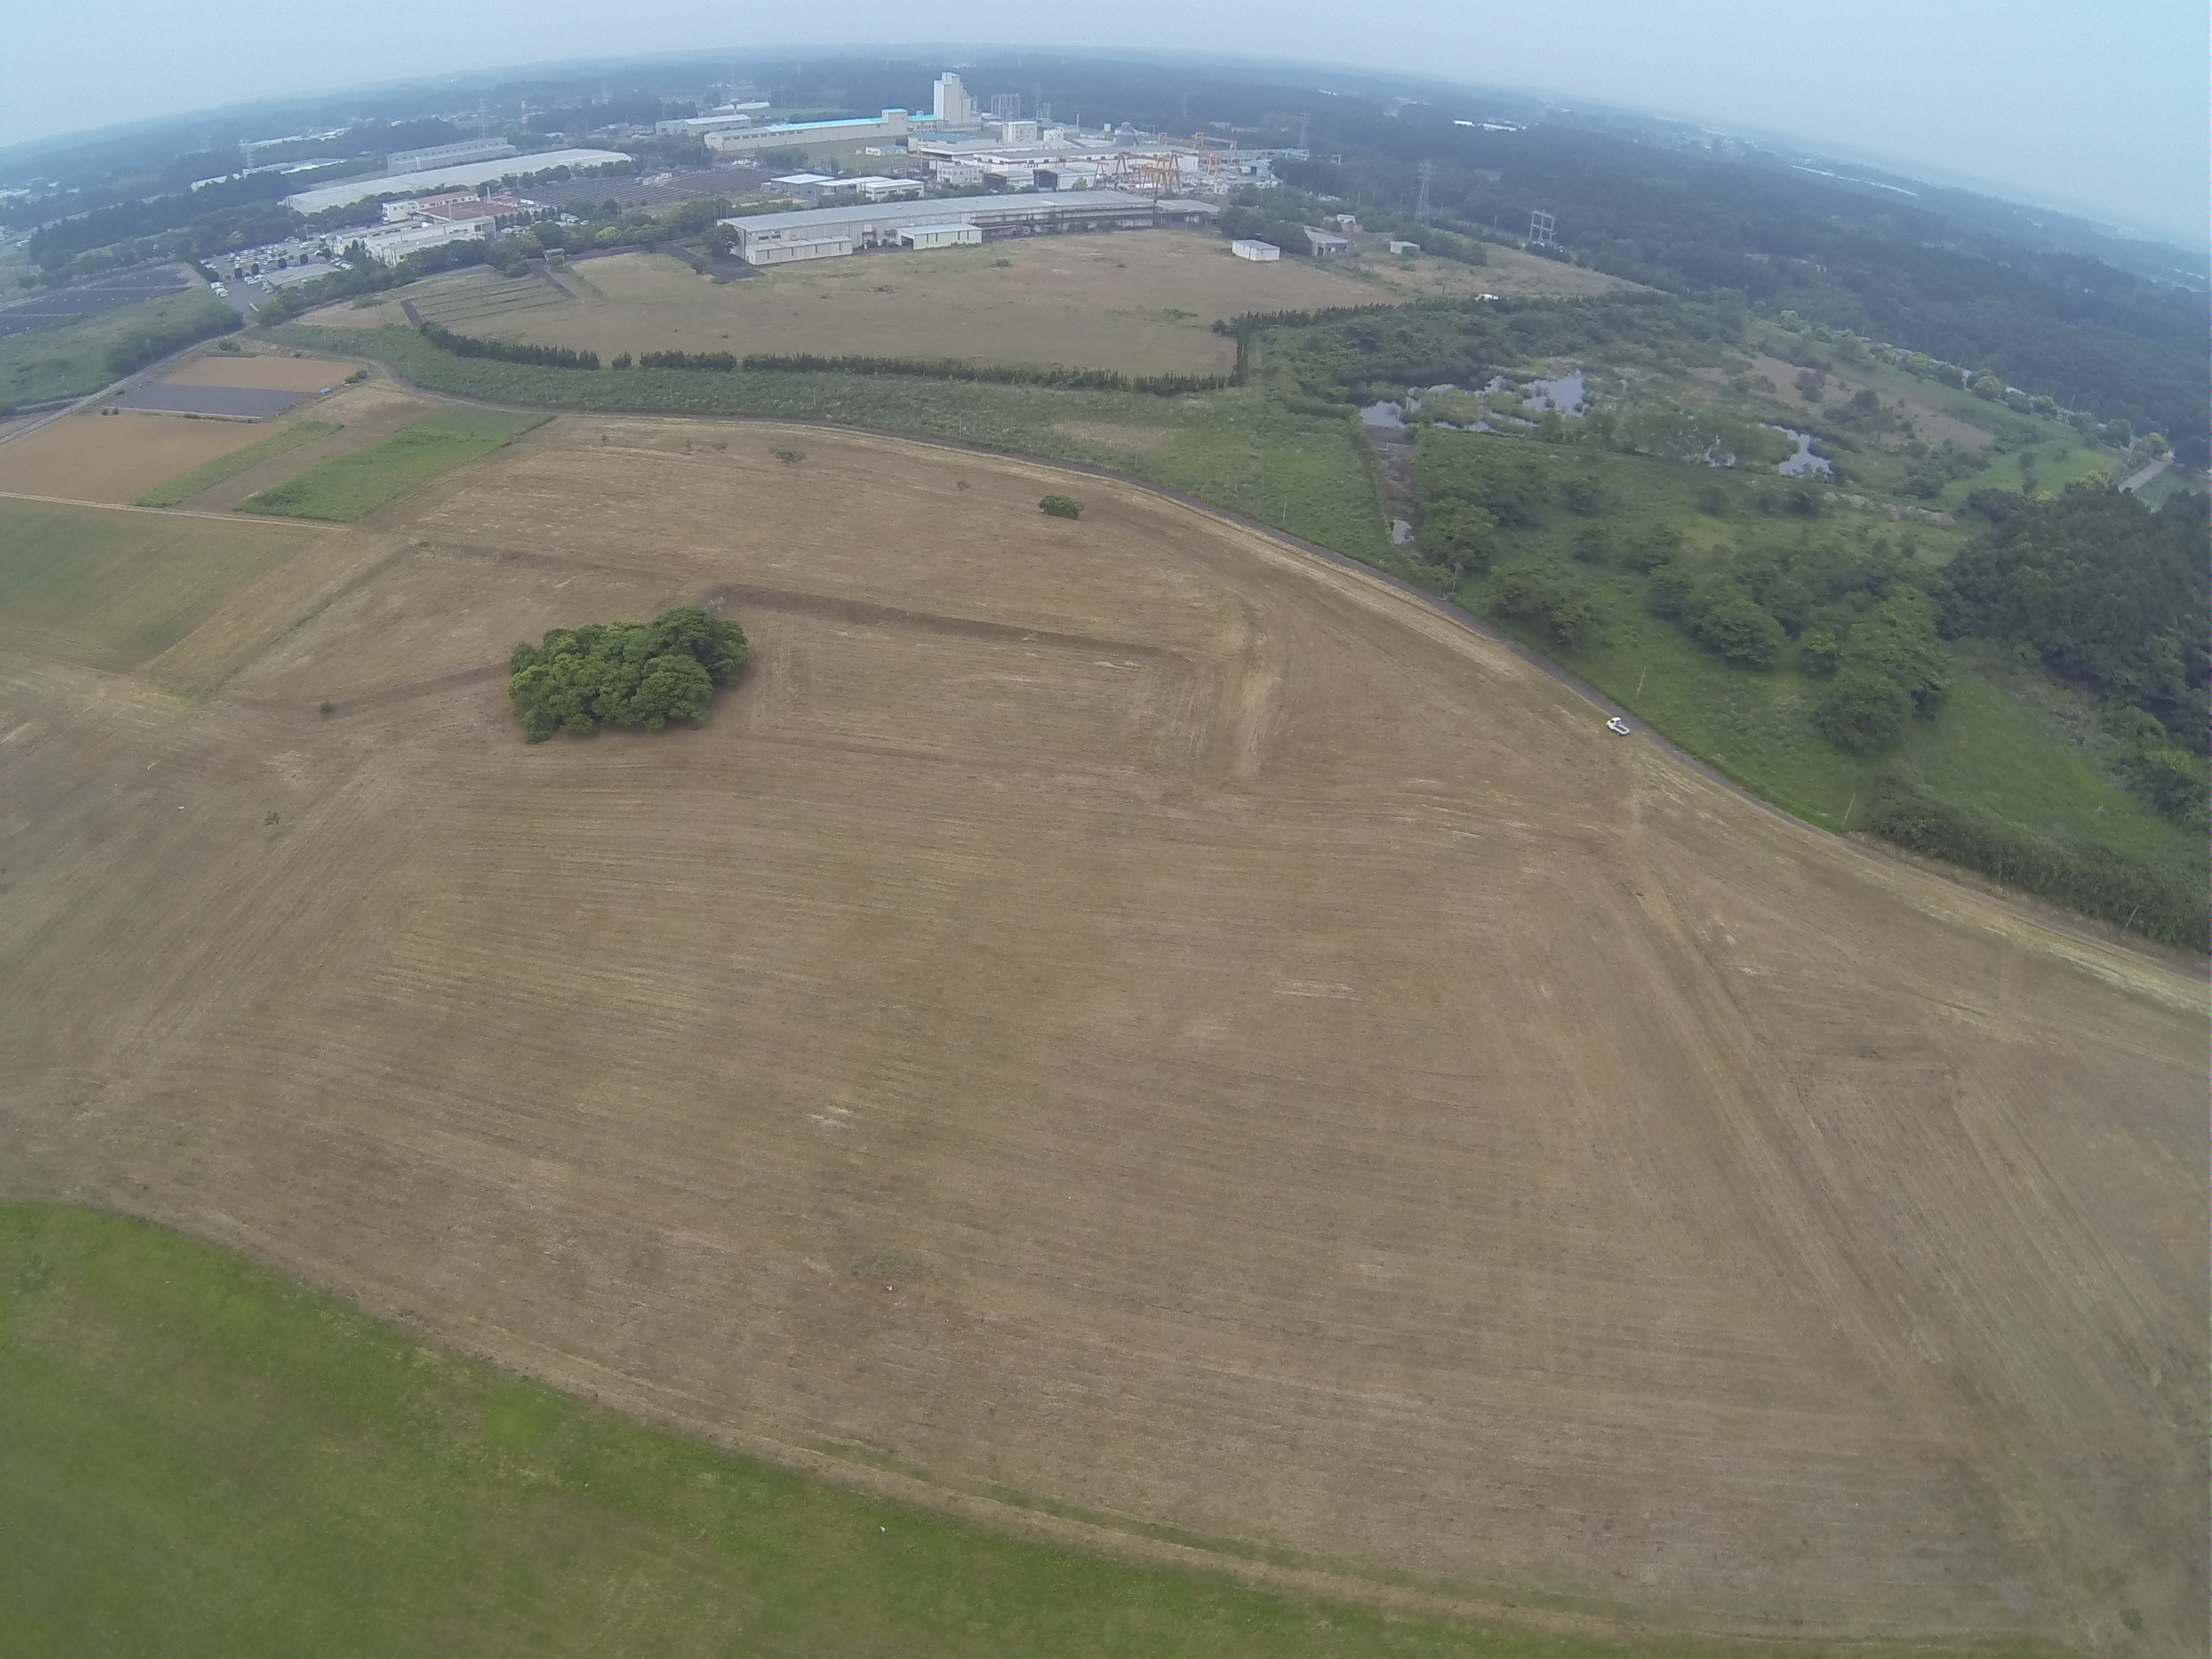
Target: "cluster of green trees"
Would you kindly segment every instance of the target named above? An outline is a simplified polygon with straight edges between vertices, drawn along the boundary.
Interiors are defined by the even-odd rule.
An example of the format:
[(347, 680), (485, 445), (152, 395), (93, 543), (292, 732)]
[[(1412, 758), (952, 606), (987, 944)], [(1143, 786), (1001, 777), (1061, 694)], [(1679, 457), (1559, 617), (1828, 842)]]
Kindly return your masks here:
[(596, 351), (478, 338), (458, 333), (427, 319), (419, 326), (424, 338), (437, 348), (459, 356), (552, 368), (596, 370), (601, 366)]
[(1595, 358), (1625, 365), (1679, 368), (1716, 362), (1721, 348), (1741, 338), (1747, 316), (1739, 298), (1697, 302), (1666, 295), (1626, 294), (1571, 301), (1433, 301), (1318, 314), (1315, 321), (1273, 325), (1265, 341), (1267, 383), (1272, 391), (1338, 401), (1361, 401), (1378, 392), (1394, 395), (1410, 385), (1483, 385), (1498, 371), (1548, 356)]
[(277, 198), (304, 187), (300, 179), (264, 174), (110, 205), (43, 226), (32, 236), (26, 252), (48, 283), (75, 280), (158, 259), (204, 259), (227, 250), (274, 242), (292, 234), (301, 221)]
[(538, 646), (519, 643), (511, 657), (509, 693), (530, 742), (544, 741), (560, 730), (589, 734), (601, 723), (659, 730), (673, 720), (695, 723), (702, 719), (714, 689), (730, 682), (749, 660), (749, 647), (740, 625), (690, 606), (672, 609), (646, 623), (595, 623), (549, 631)]
[(2113, 703), (2141, 708), (2177, 740), (2200, 754), (2207, 748), (2207, 680), (2212, 662), (2212, 577), (2207, 577), (2208, 500), (2202, 495), (2184, 495), (2154, 514), (2131, 494), (2079, 485), (2052, 500), (2021, 503), (1985, 539), (1964, 550), (1948, 567), (1945, 625), (1953, 633), (1983, 635), (2026, 644), (2058, 676)]
[[(679, 349), (641, 353), (635, 361), (639, 368), (731, 373), (739, 368), (739, 360), (732, 354), (726, 352), (686, 353)], [(628, 354), (615, 359), (613, 366), (618, 368), (630, 367)]]

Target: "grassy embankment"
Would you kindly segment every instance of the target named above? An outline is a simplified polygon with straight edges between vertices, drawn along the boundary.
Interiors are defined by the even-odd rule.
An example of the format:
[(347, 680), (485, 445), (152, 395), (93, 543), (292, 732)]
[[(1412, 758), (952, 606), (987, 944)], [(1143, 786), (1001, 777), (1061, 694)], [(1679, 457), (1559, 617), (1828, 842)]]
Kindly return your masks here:
[[(1791, 813), (1833, 830), (1863, 828), (1886, 775), (1897, 776), (2063, 844), (2100, 849), (2156, 873), (2179, 894), (2202, 895), (2205, 884), (2202, 836), (2160, 816), (2117, 782), (2103, 758), (2104, 731), (2086, 702), (2013, 653), (1984, 641), (1948, 646), (1953, 685), (1933, 717), (1910, 719), (1896, 744), (1873, 755), (1851, 754), (1825, 738), (1812, 717), (1830, 684), (1792, 647), (1761, 672), (1730, 665), (1646, 607), (1651, 574), (1637, 569), (1631, 549), (1670, 530), (1682, 538), (1674, 564), (1694, 576), (1747, 552), (1852, 557), (1883, 541), (1938, 568), (1973, 532), (1864, 513), (1830, 510), (1808, 519), (1771, 510), (1793, 498), (1775, 481), (1583, 448), (1561, 449), (1528, 440), (1438, 436), (1422, 441), (1509, 447), (1547, 473), (1589, 479), (1603, 507), (1585, 516), (1548, 504), (1527, 525), (1504, 530), (1493, 569), (1458, 584), (1457, 600), (1562, 664), (1685, 749)], [(1601, 621), (1591, 639), (1564, 646), (1541, 619), (1501, 613), (1498, 572), (1531, 557), (1574, 576), (1596, 602)], [(1607, 550), (1594, 558), (1588, 538), (1595, 537)]]
[(493, 1655), (659, 1654), (1190, 1656), (1486, 1656), (1489, 1659), (1624, 1659), (1627, 1654), (1756, 1656), (1770, 1650), (1665, 1638), (1626, 1644), (1387, 1616), (1358, 1606), (1289, 1599), (1217, 1575), (1127, 1564), (878, 1500), (663, 1432), (442, 1352), (216, 1248), (143, 1223), (43, 1205), (0, 1206), (0, 1646), (18, 1656)]
[[(222, 302), (204, 291), (196, 290), (105, 311), (80, 319), (35, 329), (0, 339), (0, 410), (88, 395), (170, 349), (216, 334), (233, 315)], [(149, 343), (175, 342), (148, 355)]]
[(571, 371), (458, 357), (434, 349), (412, 330), (345, 331), (294, 325), (276, 332), (288, 343), (386, 361), (406, 380), (426, 390), (492, 401), (586, 412), (757, 416), (815, 421), (1112, 469), (1204, 500), (1386, 568), (1404, 564), (1391, 550), (1364, 443), (1349, 419), (1287, 414), (1252, 393), (1232, 392), (1174, 398), (848, 374), (718, 373), (646, 369)]
[(242, 512), (340, 522), (352, 521), (462, 465), (492, 453), (550, 417), (459, 408), (417, 421), (362, 449), (329, 459), (248, 498), (238, 509)]
[(157, 507), (175, 506), (249, 468), (342, 429), (339, 423), (309, 420), (285, 426), (252, 444), (191, 469), (137, 497), (136, 505)]
[(124, 672), (145, 662), (191, 631), (240, 586), (291, 556), (303, 543), (300, 530), (275, 524), (233, 526), (208, 520), (155, 517), (107, 509), (0, 501), (0, 641), (99, 669)]

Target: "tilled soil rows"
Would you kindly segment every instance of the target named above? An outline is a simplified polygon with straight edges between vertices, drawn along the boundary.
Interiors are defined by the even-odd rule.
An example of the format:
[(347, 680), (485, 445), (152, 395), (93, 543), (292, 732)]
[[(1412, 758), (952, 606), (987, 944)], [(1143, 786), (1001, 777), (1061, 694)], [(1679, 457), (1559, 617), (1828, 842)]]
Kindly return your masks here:
[[(2164, 967), (2041, 930), (1969, 892), (1772, 816), (1605, 727), (1569, 690), (1381, 583), (1132, 487), (891, 441), (739, 425), (565, 419), (343, 537), (364, 553), (209, 621), (197, 700), (18, 652), (0, 661), (0, 1195), (91, 1201), (173, 1221), (556, 1382), (678, 1421), (1322, 1564), (1668, 1626), (1838, 1635), (2024, 1636), (2202, 1650), (2205, 1600), (2205, 993)], [(714, 605), (747, 627), (756, 660), (700, 728), (525, 744), (503, 696), (507, 650), (554, 626), (645, 616), (676, 602)], [(1049, 489), (1085, 500), (1078, 522), (1036, 512)]]

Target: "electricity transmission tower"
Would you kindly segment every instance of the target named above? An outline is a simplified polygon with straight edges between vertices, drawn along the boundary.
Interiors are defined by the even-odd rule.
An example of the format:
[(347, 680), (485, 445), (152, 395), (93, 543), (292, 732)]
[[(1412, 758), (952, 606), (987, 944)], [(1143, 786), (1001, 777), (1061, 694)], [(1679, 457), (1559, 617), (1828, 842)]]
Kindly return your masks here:
[(1419, 191), (1415, 210), (1415, 217), (1419, 222), (1428, 223), (1431, 217), (1431, 187), (1434, 173), (1433, 162), (1425, 160), (1417, 167)]

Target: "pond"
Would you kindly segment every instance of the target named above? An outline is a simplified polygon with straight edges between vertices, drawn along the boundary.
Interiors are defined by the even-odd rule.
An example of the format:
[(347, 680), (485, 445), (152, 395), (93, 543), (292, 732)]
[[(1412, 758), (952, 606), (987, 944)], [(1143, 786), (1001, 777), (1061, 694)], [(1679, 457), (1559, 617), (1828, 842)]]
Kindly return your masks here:
[(1833, 471), (1828, 460), (1812, 453), (1813, 434), (1779, 426), (1769, 425), (1768, 429), (1776, 431), (1791, 439), (1796, 446), (1796, 453), (1779, 465), (1778, 471), (1784, 477), (1831, 477)]

